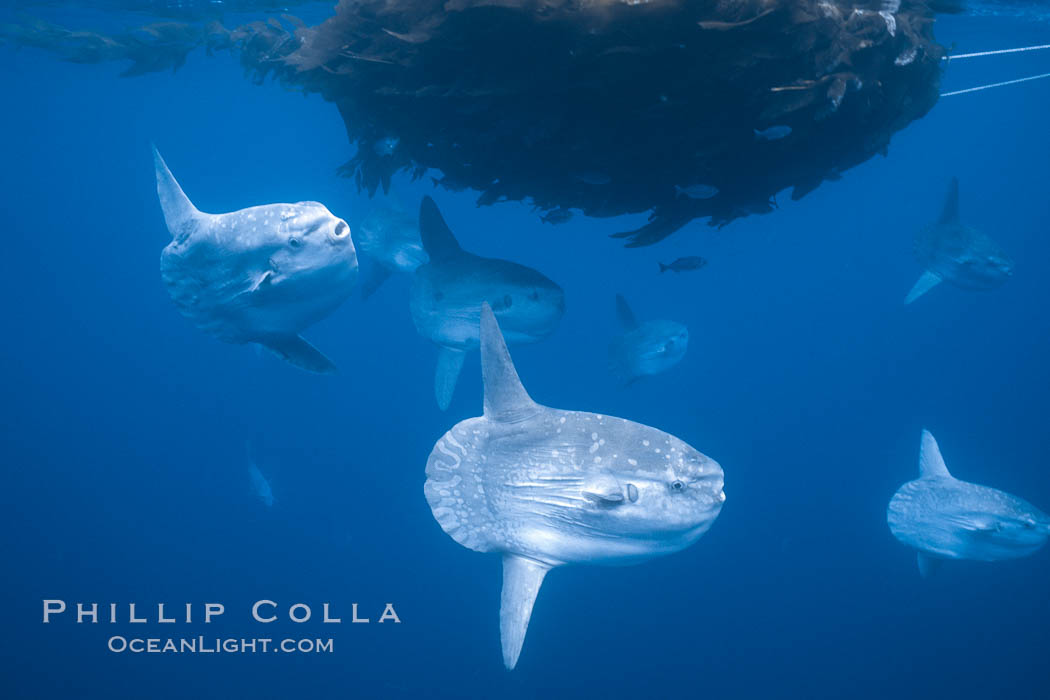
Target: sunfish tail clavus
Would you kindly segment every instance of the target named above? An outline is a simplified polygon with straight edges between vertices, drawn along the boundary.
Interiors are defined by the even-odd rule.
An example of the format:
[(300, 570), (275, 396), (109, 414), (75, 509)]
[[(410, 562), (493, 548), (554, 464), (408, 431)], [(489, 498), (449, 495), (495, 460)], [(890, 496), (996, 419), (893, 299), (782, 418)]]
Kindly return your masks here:
[(887, 508), (887, 521), (892, 534), (903, 543), (916, 549), (920, 573), (926, 578), (945, 559), (992, 561), (1025, 556), (1041, 548), (1050, 534), (1050, 517), (1024, 500), (999, 490), (959, 480), (951, 475), (932, 434), (924, 429), (921, 440), (918, 479), (906, 483), (894, 494)]
[(564, 293), (558, 285), (534, 269), (509, 261), (477, 256), (462, 249), (431, 198), (426, 196), (421, 203), (419, 226), (422, 243), (430, 261), (419, 266), (415, 273), (410, 297), (410, 309), (417, 331), (440, 347), (435, 379), (435, 395), (440, 409), (445, 410), (451, 401), (466, 352), (479, 346), (478, 331), (482, 304), (487, 302), (500, 320), (509, 344), (518, 344), (538, 341), (551, 335), (565, 311)]
[(961, 223), (959, 215), (959, 184), (957, 178), (953, 178), (939, 220), (920, 231), (914, 239), (914, 255), (924, 271), (905, 298), (905, 304), (909, 304), (943, 281), (968, 290), (990, 290), (1002, 285), (1012, 274), (1014, 262), (987, 234)]
[(521, 383), (493, 312), (486, 303), (481, 312), (481, 359), (484, 390), (483, 415), (457, 423), (437, 442), (428, 459), (424, 494), (440, 527), (459, 544), (479, 552), (499, 552), (504, 557), (500, 617), (501, 642), (505, 667), (513, 670), (519, 657), (535, 600), (547, 571), (558, 566), (583, 563), (618, 565), (636, 563), (688, 547), (710, 528), (725, 500), (721, 465), (671, 434), (624, 419), (587, 412), (549, 408), (534, 402)]
[(357, 260), (348, 225), (318, 202), (263, 205), (223, 214), (209, 214), (199, 211), (185, 194), (160, 155), (154, 147), (158, 197), (172, 239), (161, 254), (161, 276), (177, 309), (199, 329), (227, 343), (259, 343), (301, 369), (322, 373), (335, 371), (333, 363), (298, 334), (333, 311), (350, 296), (357, 273)]

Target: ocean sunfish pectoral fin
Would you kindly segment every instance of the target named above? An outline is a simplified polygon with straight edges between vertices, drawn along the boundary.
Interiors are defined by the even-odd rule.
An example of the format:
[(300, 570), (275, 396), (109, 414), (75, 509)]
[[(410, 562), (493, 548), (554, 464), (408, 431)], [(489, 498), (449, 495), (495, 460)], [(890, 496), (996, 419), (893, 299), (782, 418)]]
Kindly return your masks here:
[(167, 226), (173, 238), (180, 239), (188, 235), (196, 225), (202, 215), (185, 194), (168, 167), (156, 147), (152, 146), (156, 173), (158, 195)]
[(361, 298), (366, 301), (392, 274), (388, 268), (382, 265), (376, 264), (372, 264), (365, 271), (361, 285)]
[(454, 257), (462, 253), (462, 249), (444, 220), (434, 200), (428, 196), (424, 196), (420, 208), (420, 218), (419, 223), (421, 242), (431, 261), (436, 262)]
[(541, 409), (531, 398), (523, 386), (514, 366), (494, 313), (486, 301), (482, 306), (481, 316), (480, 339), (481, 361), (484, 396), (484, 415), (487, 419), (502, 422), (516, 422), (531, 417)]
[(596, 502), (606, 505), (615, 505), (624, 501), (624, 489), (615, 477), (607, 473), (599, 473), (587, 477), (583, 483), (582, 490), (584, 496)]
[(273, 276), (272, 270), (266, 270), (256, 278), (254, 282), (250, 285), (249, 290), (251, 292), (255, 292), (269, 284)]
[(319, 374), (331, 374), (337, 371), (336, 365), (323, 354), (300, 336), (291, 334), (270, 336), (256, 341), (290, 363), (302, 369)]
[(937, 223), (941, 224), (950, 224), (959, 222), (959, 185), (958, 178), (953, 177), (950, 183), (941, 216)]
[(503, 559), (503, 584), (501, 596), (500, 622), (501, 644), (505, 666), (509, 670), (513, 670), (517, 663), (523, 644), (534, 604), (544, 578), (550, 567), (534, 560), (512, 554), (506, 554)]
[(920, 478), (937, 477), (944, 477), (951, 478), (934, 436), (925, 428), (922, 433), (920, 450), (919, 467)]
[(917, 552), (917, 562), (919, 571), (922, 578), (927, 579), (935, 575), (942, 565), (944, 560), (940, 558), (934, 557), (921, 551)]
[(435, 396), (439, 407), (442, 411), (447, 410), (451, 402), (465, 358), (465, 352), (457, 349), (442, 347), (439, 352), (438, 360), (435, 373)]
[(967, 523), (966, 529), (979, 533), (992, 533), (1002, 531), (1002, 523), (998, 520), (990, 516), (971, 516), (963, 520)]
[(625, 330), (632, 330), (638, 326), (637, 320), (632, 310), (622, 295), (616, 294), (617, 315), (622, 325)]
[(938, 275), (929, 271), (925, 271), (920, 277), (908, 293), (904, 301), (905, 304), (909, 304), (916, 300), (941, 282), (942, 278)]

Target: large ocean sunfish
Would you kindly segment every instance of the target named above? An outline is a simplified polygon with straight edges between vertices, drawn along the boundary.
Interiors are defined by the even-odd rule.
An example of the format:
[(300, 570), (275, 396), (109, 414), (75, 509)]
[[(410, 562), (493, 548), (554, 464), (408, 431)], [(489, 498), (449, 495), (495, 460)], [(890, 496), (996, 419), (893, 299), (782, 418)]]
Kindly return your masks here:
[(948, 471), (935, 439), (929, 431), (924, 430), (921, 442), (918, 479), (905, 483), (893, 496), (886, 511), (889, 529), (898, 540), (918, 550), (918, 565), (922, 576), (929, 576), (943, 559), (991, 561), (1027, 556), (1042, 547), (1050, 534), (1050, 517), (1025, 501), (1002, 491), (956, 479)]
[(436, 205), (430, 197), (424, 197), (420, 210), (420, 235), (430, 261), (416, 269), (410, 296), (411, 314), (418, 333), (440, 346), (440, 352), (435, 377), (435, 393), (439, 407), (444, 411), (451, 401), (466, 352), (479, 346), (478, 330), (482, 303), (487, 302), (499, 319), (508, 343), (519, 344), (538, 341), (548, 336), (555, 330), (565, 311), (564, 292), (558, 285), (534, 269), (508, 261), (477, 256), (463, 250), (447, 226)]
[(640, 378), (664, 372), (681, 361), (687, 351), (689, 336), (687, 327), (680, 323), (668, 320), (654, 320), (639, 322), (624, 298), (619, 293), (616, 297), (617, 314), (624, 332), (610, 343), (609, 352), (610, 370), (625, 386)]
[(508, 670), (516, 667), (534, 602), (548, 570), (568, 564), (631, 564), (688, 547), (710, 528), (725, 501), (721, 466), (669, 433), (616, 417), (544, 407), (534, 402), (521, 384), (492, 310), (485, 304), (481, 314), (481, 358), (484, 387), (484, 415), (458, 422), (436, 444), (427, 462), (424, 492), (436, 520), (447, 534), (463, 546), (481, 552), (499, 552), (504, 557), (500, 620), (503, 659)]
[(917, 234), (914, 243), (914, 252), (916, 259), (925, 271), (905, 298), (905, 304), (911, 303), (944, 280), (960, 288), (970, 290), (991, 290), (1003, 284), (1012, 274), (1014, 264), (1010, 257), (985, 233), (961, 223), (959, 216), (959, 182), (953, 177), (940, 219)]
[(161, 276), (177, 309), (197, 327), (225, 343), (257, 343), (304, 370), (323, 373), (336, 370), (332, 362), (299, 335), (302, 330), (330, 314), (351, 295), (357, 272), (357, 260), (348, 225), (318, 202), (262, 205), (224, 214), (209, 214), (199, 211), (185, 194), (154, 147), (158, 195), (172, 240), (161, 254)]

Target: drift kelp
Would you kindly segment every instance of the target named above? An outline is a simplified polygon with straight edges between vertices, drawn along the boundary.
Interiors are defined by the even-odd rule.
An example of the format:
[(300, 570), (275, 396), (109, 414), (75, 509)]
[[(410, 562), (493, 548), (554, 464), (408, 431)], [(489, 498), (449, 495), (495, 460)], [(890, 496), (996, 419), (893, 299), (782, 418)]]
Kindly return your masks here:
[[(650, 224), (624, 235), (632, 246), (655, 243), (697, 217), (719, 226), (747, 214), (772, 212), (776, 193), (790, 187), (795, 199), (887, 148), (892, 134), (927, 112), (937, 99), (941, 49), (932, 38), (932, 13), (927, 2), (817, 2), (813, 0), (663, 0), (649, 3), (398, 0), (342, 0), (331, 18), (312, 28), (297, 22), (258, 22), (226, 32), (214, 27), (185, 38), (197, 45), (239, 48), (245, 65), (260, 75), (275, 74), (286, 84), (319, 93), (337, 105), (359, 153), (343, 168), (368, 193), (387, 187), (394, 172), (407, 169), (420, 178), (429, 168), (440, 172), (434, 181), (449, 189), (480, 191), (479, 204), (526, 199), (546, 212), (576, 209), (598, 217), (650, 211)], [(4, 32), (25, 43), (45, 46), (49, 39), (24, 29)], [(126, 45), (139, 67), (148, 66), (140, 38)], [(699, 184), (718, 192), (707, 199), (682, 195)], [(82, 31), (62, 38), (50, 29), (57, 46), (84, 41)], [(158, 52), (178, 56), (170, 41), (156, 42)], [(120, 51), (105, 42), (107, 59)]]
[[(437, 182), (449, 188), (480, 190), (479, 203), (528, 199), (543, 209), (576, 208), (593, 217), (652, 211), (652, 223), (633, 233), (633, 246), (654, 243), (694, 218), (708, 216), (718, 225), (747, 214), (769, 212), (774, 194), (792, 186), (796, 198), (885, 148), (893, 132), (927, 111), (936, 100), (939, 48), (931, 41), (931, 16), (922, 2), (879, 13), (883, 5), (797, 1), (594, 3), (343, 0), (335, 16), (319, 26), (297, 32), (302, 45), (284, 60), (300, 72), (292, 80), (313, 85), (339, 106), (351, 139), (365, 145), (346, 169), (371, 193), (400, 168), (441, 170)], [(709, 199), (686, 198), (677, 189), (701, 182), (719, 191)], [(755, 137), (755, 131), (787, 126), (791, 135), (773, 142)], [(400, 139), (393, 153), (378, 153), (373, 144), (394, 134)]]

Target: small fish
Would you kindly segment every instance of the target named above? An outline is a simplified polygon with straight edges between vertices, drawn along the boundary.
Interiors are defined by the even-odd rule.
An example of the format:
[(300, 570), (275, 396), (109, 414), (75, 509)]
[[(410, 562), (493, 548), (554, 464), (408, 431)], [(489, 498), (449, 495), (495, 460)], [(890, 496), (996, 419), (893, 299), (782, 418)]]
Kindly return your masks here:
[(777, 125), (761, 130), (754, 130), (755, 138), (761, 141), (771, 141), (783, 139), (792, 133), (792, 127), (784, 125)]
[(705, 258), (698, 256), (686, 256), (677, 259), (669, 264), (659, 263), (660, 273), (665, 273), (668, 269), (677, 273), (683, 271), (696, 270), (703, 267), (708, 263)]
[(391, 156), (397, 148), (400, 142), (399, 138), (392, 136), (388, 136), (381, 139), (373, 144), (373, 151), (380, 156)]
[(568, 222), (573, 217), (573, 213), (568, 208), (558, 208), (550, 211), (540, 218), (542, 222), (550, 224), (556, 225)]
[(704, 184), (694, 184), (683, 187), (676, 185), (674, 188), (677, 194), (685, 196), (692, 199), (703, 200), (712, 198), (719, 193), (719, 189), (713, 186)]
[(613, 180), (608, 174), (594, 171), (589, 171), (575, 175), (576, 179), (586, 184), (598, 186), (608, 184)]

